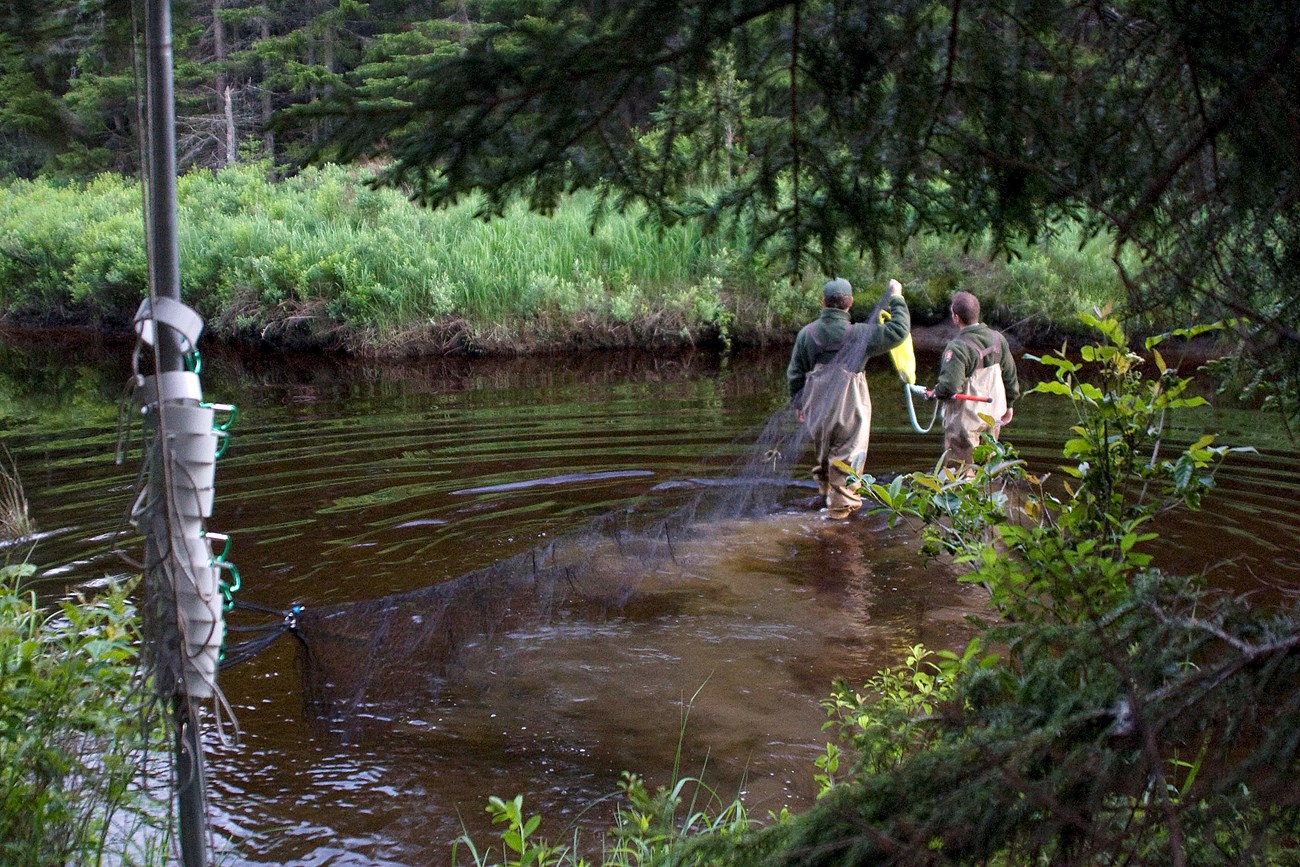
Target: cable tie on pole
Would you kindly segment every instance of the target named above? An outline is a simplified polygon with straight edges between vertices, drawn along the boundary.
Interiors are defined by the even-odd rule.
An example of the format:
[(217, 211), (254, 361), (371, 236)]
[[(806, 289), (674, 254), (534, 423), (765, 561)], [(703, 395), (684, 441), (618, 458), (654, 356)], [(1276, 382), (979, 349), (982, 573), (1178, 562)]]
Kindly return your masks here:
[(224, 609), (229, 610), (233, 607), (233, 596), (241, 588), (241, 576), (236, 566), (232, 563), (222, 560), (214, 559), (213, 566), (230, 572), (233, 577), (231, 581), (219, 580), (220, 591), (225, 601)]
[(204, 530), (200, 535), (211, 540), (224, 542), (224, 547), (221, 555), (214, 555), (214, 560), (224, 560), (229, 552), (231, 547), (232, 541), (228, 535)]
[(236, 422), (238, 415), (238, 411), (236, 406), (232, 404), (204, 402), (199, 405), (217, 412), (229, 413), (229, 418), (223, 423), (218, 423), (214, 421), (214, 429), (220, 431), (228, 431), (231, 426)]

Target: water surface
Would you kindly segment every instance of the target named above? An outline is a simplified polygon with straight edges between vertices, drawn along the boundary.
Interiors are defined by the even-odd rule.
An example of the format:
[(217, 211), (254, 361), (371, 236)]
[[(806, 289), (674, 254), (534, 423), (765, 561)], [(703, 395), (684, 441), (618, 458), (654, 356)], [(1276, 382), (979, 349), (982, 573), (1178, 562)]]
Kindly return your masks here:
[[(355, 634), (316, 645), (343, 676), (364, 670), (372, 687), (345, 718), (317, 716), (303, 685), (301, 645), (287, 637), (221, 677), (240, 729), (231, 744), (209, 738), (212, 812), (224, 864), (417, 865), (448, 863), (451, 840), (465, 828), (487, 840), (486, 797), (522, 793), (556, 838), (572, 823), (607, 825), (621, 771), (632, 770), (663, 786), (677, 773), (701, 777), (725, 799), (742, 794), (753, 815), (807, 805), (815, 793), (813, 761), (824, 747), (822, 700), (838, 676), (858, 685), (917, 643), (957, 648), (969, 634), (965, 616), (985, 613), (983, 590), (959, 583), (952, 569), (920, 559), (914, 530), (867, 517), (831, 525), (802, 503), (812, 490), (794, 483), (781, 489), (770, 512), (729, 517), (702, 512), (649, 555), (626, 540), (589, 533), (614, 518), (651, 527), (711, 486), (726, 489), (783, 403), (785, 352), (714, 356), (601, 355), (496, 361), (443, 360), (400, 366), (323, 359), (240, 357), (208, 349), (203, 370), (205, 396), (240, 407), (228, 451), (218, 464), (218, 501), (208, 529), (232, 535), (231, 557), (244, 576), (240, 598), (279, 612), (296, 604), (366, 628), (361, 612), (378, 600), (395, 600), (405, 624), (418, 623), (434, 589), (550, 549), (581, 544), (582, 576), (540, 602), (530, 580), (488, 606), (484, 578), (454, 626), (455, 659), (399, 653), (379, 635), (367, 653)], [(41, 535), (34, 557), (48, 586), (89, 585), (134, 571), (116, 550), (139, 551), (139, 542), (124, 524), (138, 465), (138, 440), (120, 467), (113, 460), (130, 348), (47, 338), (0, 341), (0, 429), (21, 473)], [(1261, 452), (1231, 462), (1204, 514), (1167, 523), (1160, 562), (1238, 589), (1298, 585), (1294, 448), (1252, 412), (1225, 410), (1179, 421), (1188, 440), (1207, 428)], [(885, 475), (932, 466), (939, 438), (911, 432), (896, 379), (879, 367), (870, 381), (876, 400), (870, 471)], [(1035, 397), (1024, 399), (1007, 434), (1038, 469), (1051, 470), (1071, 420), (1068, 407)], [(475, 629), (484, 611), (493, 615), (494, 629)], [(232, 623), (258, 623), (258, 616), (236, 612)]]

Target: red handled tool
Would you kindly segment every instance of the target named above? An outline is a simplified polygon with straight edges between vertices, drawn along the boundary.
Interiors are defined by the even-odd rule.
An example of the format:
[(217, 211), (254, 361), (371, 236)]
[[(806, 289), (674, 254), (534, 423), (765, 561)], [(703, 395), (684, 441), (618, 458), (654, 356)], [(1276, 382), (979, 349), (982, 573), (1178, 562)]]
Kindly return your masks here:
[[(957, 393), (952, 395), (948, 399), (988, 403), (992, 403), (992, 397), (984, 397), (962, 393)], [(923, 397), (927, 400), (931, 400), (935, 399), (932, 391), (928, 390), (923, 386), (917, 385), (909, 385), (908, 388), (914, 393)]]

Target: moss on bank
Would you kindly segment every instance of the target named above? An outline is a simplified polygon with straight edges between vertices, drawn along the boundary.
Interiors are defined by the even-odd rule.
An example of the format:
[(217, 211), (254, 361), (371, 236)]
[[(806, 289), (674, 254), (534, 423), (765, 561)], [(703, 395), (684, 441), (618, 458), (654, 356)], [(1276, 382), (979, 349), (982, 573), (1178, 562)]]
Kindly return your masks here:
[[(257, 165), (181, 177), (178, 195), (183, 298), (206, 318), (209, 338), (238, 343), (383, 356), (442, 354), (512, 354), (599, 348), (668, 348), (702, 344), (784, 344), (816, 312), (822, 273), (807, 273), (792, 282), (779, 263), (745, 253), (748, 238), (703, 235), (693, 225), (656, 230), (630, 212), (592, 221), (593, 197), (575, 194), (549, 217), (514, 208), (503, 219), (478, 220), (473, 201), (440, 212), (418, 208), (396, 191), (369, 189), (354, 171), (334, 166), (312, 169), (284, 182), (268, 183)], [(11, 181), (0, 186), (0, 317), (17, 324), (74, 324), (124, 330), (148, 284), (139, 185), (131, 179), (106, 174), (83, 184)], [(1123, 297), (1106, 242), (1068, 226), (1011, 261), (989, 260), (949, 239), (926, 235), (878, 266), (857, 259), (843, 270), (865, 298), (875, 299), (891, 275), (904, 280), (918, 325), (942, 323), (951, 291), (964, 287), (983, 298), (987, 320), (1027, 343), (1074, 332), (1076, 312)]]

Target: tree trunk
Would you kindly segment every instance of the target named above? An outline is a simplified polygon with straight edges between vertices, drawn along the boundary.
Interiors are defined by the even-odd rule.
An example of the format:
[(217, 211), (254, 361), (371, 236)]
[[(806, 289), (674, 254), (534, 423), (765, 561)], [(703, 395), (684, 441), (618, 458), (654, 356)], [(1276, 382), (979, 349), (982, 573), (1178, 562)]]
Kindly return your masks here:
[(224, 115), (226, 123), (225, 154), (225, 166), (234, 165), (237, 161), (237, 139), (236, 126), (233, 105), (232, 90), (231, 86), (226, 86), (222, 94)]
[[(274, 167), (276, 152), (276, 144), (275, 135), (271, 125), (273, 110), (273, 104), (271, 90), (265, 81), (269, 71), (267, 61), (262, 61), (260, 65), (263, 82), (260, 89), (261, 97), (261, 127), (263, 131), (263, 143), (264, 155)], [(270, 22), (268, 16), (262, 16), (260, 22), (261, 38), (263, 42), (270, 41)]]
[(215, 85), (216, 92), (222, 104), (222, 111), (225, 123), (225, 133), (218, 150), (217, 159), (219, 164), (228, 166), (237, 162), (237, 133), (232, 102), (232, 91), (226, 70), (229, 52), (226, 42), (224, 25), (220, 14), (226, 0), (212, 0), (212, 31), (214, 60), (217, 66)]

